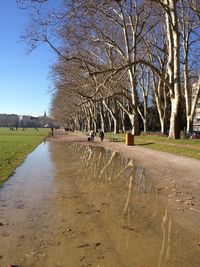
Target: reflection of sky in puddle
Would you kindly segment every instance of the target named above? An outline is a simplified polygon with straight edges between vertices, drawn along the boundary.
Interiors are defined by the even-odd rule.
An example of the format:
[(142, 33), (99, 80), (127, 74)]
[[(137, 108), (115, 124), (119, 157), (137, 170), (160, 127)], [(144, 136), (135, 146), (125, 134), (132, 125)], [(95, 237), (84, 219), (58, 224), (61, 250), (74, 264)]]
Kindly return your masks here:
[(4, 192), (7, 187), (7, 186), (11, 186), (14, 184), (20, 183), (24, 182), (24, 178), (27, 182), (34, 178), (35, 182), (38, 178), (42, 183), (42, 179), (40, 179), (41, 175), (44, 179), (44, 177), (52, 178), (53, 173), (52, 175), (53, 169), (51, 159), (50, 160), (49, 143), (47, 142), (43, 142), (31, 153), (27, 156), (23, 164), (18, 167), (17, 168), (14, 173), (4, 185), (3, 188)]

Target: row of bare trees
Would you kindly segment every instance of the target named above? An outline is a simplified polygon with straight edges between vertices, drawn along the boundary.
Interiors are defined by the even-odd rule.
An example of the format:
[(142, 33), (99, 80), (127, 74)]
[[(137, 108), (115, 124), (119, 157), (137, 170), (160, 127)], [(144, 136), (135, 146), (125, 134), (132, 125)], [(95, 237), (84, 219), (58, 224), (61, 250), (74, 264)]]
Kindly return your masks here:
[[(47, 43), (58, 55), (57, 63), (52, 67), (52, 76), (55, 82), (55, 89), (52, 104), (52, 113), (54, 117), (65, 125), (75, 128), (88, 130), (92, 127), (95, 131), (99, 127), (105, 130), (114, 128), (114, 133), (124, 129), (130, 124), (133, 134), (140, 134), (139, 119), (142, 123), (144, 132), (148, 130), (151, 116), (150, 112), (153, 102), (157, 108), (162, 133), (169, 132), (169, 137), (176, 139), (180, 137), (180, 118), (184, 110), (180, 108), (184, 106), (186, 119), (187, 131), (191, 131), (194, 117), (195, 108), (200, 91), (199, 65), (200, 55), (200, 4), (199, 0), (90, 0), (66, 0), (52, 8), (48, 1), (35, 1), (29, 2), (35, 15), (23, 38), (34, 48), (41, 42)], [(195, 98), (192, 94), (192, 83), (196, 83), (196, 91)], [(167, 119), (168, 115), (170, 120), (169, 129), (167, 127)]]

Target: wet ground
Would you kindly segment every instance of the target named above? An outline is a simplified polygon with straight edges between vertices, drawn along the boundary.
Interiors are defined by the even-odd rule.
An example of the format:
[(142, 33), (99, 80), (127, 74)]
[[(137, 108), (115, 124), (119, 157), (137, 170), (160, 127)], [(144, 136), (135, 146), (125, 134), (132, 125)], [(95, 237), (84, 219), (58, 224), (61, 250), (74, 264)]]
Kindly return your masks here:
[(0, 190), (0, 267), (5, 267), (10, 263), (25, 267), (34, 266), (38, 267), (45, 266), (51, 267), (55, 266), (84, 267), (88, 266), (105, 267), (183, 267), (200, 267), (199, 233), (190, 232), (177, 222), (170, 212), (168, 205), (164, 203), (160, 192), (155, 188), (151, 179), (145, 175), (145, 170), (134, 164), (133, 160), (124, 158), (118, 153), (98, 147), (83, 146), (72, 143), (46, 142), (37, 148), (16, 171), (16, 172)]

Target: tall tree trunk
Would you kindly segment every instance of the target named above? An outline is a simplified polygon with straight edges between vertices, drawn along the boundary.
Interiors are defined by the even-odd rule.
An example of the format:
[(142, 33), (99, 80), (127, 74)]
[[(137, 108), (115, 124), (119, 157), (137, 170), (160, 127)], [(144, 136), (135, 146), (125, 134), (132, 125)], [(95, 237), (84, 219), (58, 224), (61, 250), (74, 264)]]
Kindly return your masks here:
[(171, 104), (171, 114), (170, 121), (169, 138), (175, 139), (179, 139), (180, 137), (180, 123), (179, 119), (180, 113), (180, 45), (178, 25), (177, 11), (176, 6), (176, 2), (173, 0), (169, 0), (164, 2), (168, 5), (168, 10), (166, 10), (166, 22), (167, 28), (168, 48), (168, 71), (169, 79), (171, 86), (170, 90)]
[(161, 117), (160, 119), (161, 131), (162, 134), (165, 134), (166, 131), (165, 126), (165, 118)]
[(147, 119), (144, 118), (143, 122), (144, 132), (147, 132), (148, 130)]
[(109, 132), (112, 132), (112, 122), (111, 117), (109, 112), (108, 114), (108, 118), (109, 128)]
[(125, 130), (125, 113), (122, 109), (121, 124), (122, 122), (122, 131), (124, 134)]
[(175, 99), (171, 99), (171, 110), (170, 125), (169, 134), (169, 138), (175, 139), (179, 139), (180, 137), (180, 120), (179, 116), (180, 108), (180, 102), (179, 98), (173, 98)]
[[(134, 69), (129, 69), (128, 74), (129, 72), (129, 76), (131, 91), (131, 97), (133, 109), (132, 114), (129, 114), (129, 118), (131, 122), (132, 128), (132, 134), (137, 135), (139, 135), (140, 131), (139, 130), (139, 125), (138, 108), (137, 109), (138, 105), (136, 90), (135, 88), (136, 88), (134, 73)], [(135, 68), (135, 66), (132, 67)]]
[(105, 131), (105, 125), (103, 111), (102, 105), (100, 103), (100, 117), (101, 125), (101, 129), (104, 133)]
[(191, 115), (191, 104), (192, 98), (191, 100), (192, 95), (190, 91), (189, 90), (188, 70), (188, 51), (187, 47), (184, 47), (184, 69), (183, 67), (184, 75), (184, 89), (185, 95), (184, 93), (185, 98), (186, 112), (187, 126), (186, 131), (189, 132), (192, 130), (191, 127), (192, 125), (191, 120), (193, 120), (192, 116)]
[(193, 131), (193, 117), (195, 116), (187, 115), (187, 125), (186, 130), (188, 133)]
[(135, 130), (138, 129), (139, 129), (139, 121), (140, 120), (136, 119), (136, 114), (128, 114), (129, 118), (131, 123), (132, 129), (131, 133), (134, 135), (138, 135), (138, 131)]
[(96, 134), (97, 130), (97, 124), (95, 119), (92, 119), (93, 123), (93, 130)]
[(103, 104), (106, 108), (110, 114), (113, 121), (114, 127), (113, 131), (114, 133), (115, 134), (119, 132), (119, 127), (118, 122), (113, 112), (109, 107), (105, 100), (103, 100), (102, 104), (103, 102)]
[(193, 85), (195, 87), (191, 89), (195, 91), (194, 92), (192, 98), (191, 109), (190, 113), (187, 117), (187, 132), (189, 132), (193, 131), (193, 123), (195, 112), (196, 105), (200, 96), (200, 75), (197, 83)]
[[(157, 86), (154, 80), (154, 94), (157, 108), (159, 116), (160, 123), (161, 127), (161, 133), (164, 134), (166, 130), (165, 122), (166, 112), (165, 113), (166, 107), (166, 101), (167, 103), (166, 96), (165, 87), (163, 83), (159, 77), (159, 80)], [(162, 104), (161, 98), (161, 94), (163, 93), (164, 102)]]

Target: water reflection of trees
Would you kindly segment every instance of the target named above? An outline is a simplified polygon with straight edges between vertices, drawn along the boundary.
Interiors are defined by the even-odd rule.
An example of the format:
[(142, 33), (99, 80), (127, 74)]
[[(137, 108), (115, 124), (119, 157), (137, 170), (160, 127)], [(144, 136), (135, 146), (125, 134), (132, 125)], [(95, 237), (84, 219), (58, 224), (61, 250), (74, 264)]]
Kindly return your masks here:
[(120, 184), (120, 187), (124, 189), (123, 192), (122, 201), (124, 201), (124, 207), (122, 213), (123, 218), (130, 212), (136, 200), (139, 200), (145, 204), (145, 215), (149, 214), (148, 213), (148, 206), (149, 200), (153, 198), (155, 201), (154, 210), (149, 212), (153, 218), (156, 215), (157, 205), (156, 206), (157, 193), (156, 189), (153, 187), (152, 180), (149, 176), (146, 176), (144, 169), (136, 165), (133, 159), (124, 158), (118, 153), (114, 151), (110, 150), (106, 150), (102, 148), (90, 146), (81, 146), (77, 144), (72, 144), (71, 149), (75, 150), (80, 156), (80, 168), (77, 170), (82, 180), (93, 180), (105, 187), (109, 195), (114, 185)]
[[(90, 186), (89, 191), (99, 196), (99, 192), (103, 192), (102, 199), (98, 203), (104, 202), (103, 204), (111, 203), (112, 207), (107, 205), (108, 209), (104, 209), (104, 212), (110, 213), (109, 220), (113, 220), (112, 225), (117, 228), (117, 249), (120, 251), (128, 251), (132, 247), (134, 242), (145, 249), (149, 248), (157, 259), (155, 266), (161, 267), (164, 266), (173, 266), (173, 259), (178, 256), (180, 260), (182, 251), (187, 254), (187, 247), (181, 242), (182, 234), (182, 229), (173, 221), (171, 216), (166, 208), (160, 205), (160, 199), (157, 191), (153, 184), (151, 177), (147, 175), (145, 170), (135, 164), (134, 160), (122, 157), (119, 153), (102, 148), (89, 146), (81, 146), (77, 144), (71, 144), (69, 149), (77, 155), (78, 161), (76, 165), (78, 167), (76, 171), (80, 181)], [(156, 244), (153, 248), (147, 246), (146, 243), (154, 241)], [(141, 240), (137, 241), (137, 235), (142, 236)], [(97, 191), (99, 187), (101, 190)]]
[[(83, 180), (94, 180), (98, 183), (104, 186), (108, 197), (109, 198), (111, 191), (116, 183), (125, 190), (122, 190), (123, 194), (121, 197), (122, 205), (120, 220), (121, 229), (118, 236), (118, 250), (125, 250), (128, 248), (130, 241), (130, 235), (134, 232), (138, 232), (135, 226), (134, 221), (137, 221), (135, 215), (139, 215), (144, 218), (148, 217), (148, 224), (155, 219), (158, 209), (158, 195), (157, 191), (154, 187), (151, 178), (145, 174), (145, 170), (135, 164), (134, 160), (122, 157), (120, 154), (114, 151), (89, 146), (83, 147), (75, 144), (73, 147), (79, 154), (81, 159), (79, 174)], [(161, 267), (165, 262), (169, 260), (170, 256), (171, 234), (172, 222), (166, 209), (163, 215), (159, 213), (160, 221), (161, 245), (158, 262), (158, 266)], [(138, 214), (134, 213), (139, 210)], [(109, 202), (108, 198), (107, 202)]]

